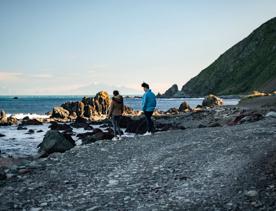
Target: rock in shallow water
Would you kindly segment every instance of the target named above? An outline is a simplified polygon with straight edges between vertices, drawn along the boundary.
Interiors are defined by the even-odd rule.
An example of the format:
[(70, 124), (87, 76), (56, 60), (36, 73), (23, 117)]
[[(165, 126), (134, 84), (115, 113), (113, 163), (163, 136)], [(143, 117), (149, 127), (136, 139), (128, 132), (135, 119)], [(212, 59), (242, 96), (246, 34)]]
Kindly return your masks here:
[(41, 157), (44, 157), (52, 153), (57, 152), (64, 152), (74, 147), (75, 146), (75, 142), (74, 141), (70, 135), (63, 134), (55, 130), (51, 130), (47, 132), (42, 142), (38, 145), (39, 151)]

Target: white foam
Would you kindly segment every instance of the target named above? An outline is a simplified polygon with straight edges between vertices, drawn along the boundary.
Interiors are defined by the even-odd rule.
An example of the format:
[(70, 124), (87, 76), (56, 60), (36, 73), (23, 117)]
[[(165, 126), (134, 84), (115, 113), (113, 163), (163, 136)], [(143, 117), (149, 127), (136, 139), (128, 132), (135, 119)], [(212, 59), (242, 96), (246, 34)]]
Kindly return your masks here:
[(31, 113), (23, 114), (25, 113), (20, 113), (16, 114), (7, 114), (8, 117), (12, 115), (13, 116), (18, 119), (23, 119), (25, 117), (29, 117), (31, 119), (40, 118), (45, 119), (50, 117), (50, 115), (33, 114)]

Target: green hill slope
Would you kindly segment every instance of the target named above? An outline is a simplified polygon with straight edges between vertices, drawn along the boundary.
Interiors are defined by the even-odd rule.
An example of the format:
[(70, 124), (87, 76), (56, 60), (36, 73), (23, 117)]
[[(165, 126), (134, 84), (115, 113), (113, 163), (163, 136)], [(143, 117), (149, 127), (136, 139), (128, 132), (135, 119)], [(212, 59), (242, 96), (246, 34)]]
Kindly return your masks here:
[(198, 75), (189, 81), (183, 86), (181, 91), (184, 95), (195, 96), (202, 96), (211, 93), (219, 95), (240, 94), (248, 93), (253, 90), (270, 91), (276, 90), (276, 18), (273, 18), (256, 29), (247, 37), (232, 47), (219, 57), (218, 59), (205, 69)]

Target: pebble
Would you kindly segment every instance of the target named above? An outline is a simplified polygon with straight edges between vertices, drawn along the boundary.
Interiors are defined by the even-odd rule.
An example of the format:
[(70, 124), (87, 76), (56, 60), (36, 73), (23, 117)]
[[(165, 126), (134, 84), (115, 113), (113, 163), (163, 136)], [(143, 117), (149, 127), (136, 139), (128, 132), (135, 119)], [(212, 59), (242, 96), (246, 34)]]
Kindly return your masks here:
[(45, 201), (44, 203), (41, 203), (40, 206), (44, 207), (48, 205)]
[(111, 186), (116, 185), (118, 184), (118, 180), (109, 180), (109, 184), (107, 185)]
[(250, 197), (254, 197), (258, 195), (258, 192), (254, 190), (249, 190), (251, 191), (247, 191), (245, 194), (245, 195)]
[(34, 208), (30, 208), (30, 211), (39, 211), (43, 209), (39, 207), (38, 207)]

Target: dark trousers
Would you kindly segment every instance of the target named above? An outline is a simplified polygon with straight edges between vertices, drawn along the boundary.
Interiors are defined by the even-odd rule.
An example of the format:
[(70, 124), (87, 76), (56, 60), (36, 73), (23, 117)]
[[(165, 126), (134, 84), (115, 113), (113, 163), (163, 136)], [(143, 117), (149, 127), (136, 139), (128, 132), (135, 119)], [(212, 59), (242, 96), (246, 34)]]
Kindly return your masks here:
[(146, 117), (147, 125), (147, 130), (148, 132), (152, 132), (153, 134), (154, 130), (154, 126), (153, 122), (151, 118), (153, 114), (153, 111), (149, 112), (150, 111), (144, 111), (145, 117)]
[(112, 121), (114, 133), (114, 136), (121, 135), (122, 135), (121, 130), (119, 125), (121, 117), (122, 116), (112, 116)]

